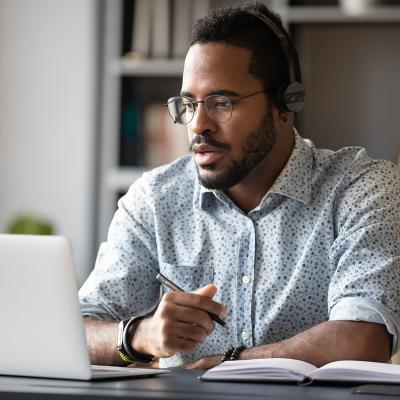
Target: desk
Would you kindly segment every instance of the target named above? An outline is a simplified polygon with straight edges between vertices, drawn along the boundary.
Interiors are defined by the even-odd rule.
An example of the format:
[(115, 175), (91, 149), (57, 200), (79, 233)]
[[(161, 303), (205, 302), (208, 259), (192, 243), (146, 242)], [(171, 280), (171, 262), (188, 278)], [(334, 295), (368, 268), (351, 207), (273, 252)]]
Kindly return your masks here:
[(125, 398), (134, 399), (215, 400), (267, 399), (282, 400), (315, 400), (319, 399), (328, 400), (389, 400), (394, 397), (371, 395), (352, 394), (352, 387), (312, 386), (299, 386), (291, 384), (286, 385), (254, 383), (202, 382), (196, 379), (202, 372), (176, 369), (169, 374), (146, 378), (88, 382), (64, 380), (12, 377), (0, 376), (0, 400), (72, 400), (78, 399), (91, 400), (99, 399), (103, 400)]

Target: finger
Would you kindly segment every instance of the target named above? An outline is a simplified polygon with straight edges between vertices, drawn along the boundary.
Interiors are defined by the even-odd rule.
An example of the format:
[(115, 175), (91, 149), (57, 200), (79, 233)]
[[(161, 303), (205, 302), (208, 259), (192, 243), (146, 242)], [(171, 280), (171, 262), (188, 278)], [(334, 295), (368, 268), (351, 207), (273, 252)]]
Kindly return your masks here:
[(175, 326), (174, 327), (174, 331), (172, 332), (171, 333), (183, 339), (191, 340), (195, 342), (200, 343), (206, 338), (207, 334), (203, 328), (199, 326), (182, 322), (176, 322)]
[(160, 312), (160, 317), (165, 320), (182, 322), (188, 324), (192, 326), (195, 325), (203, 329), (206, 335), (211, 334), (215, 328), (215, 325), (210, 316), (207, 312), (194, 308), (188, 307), (173, 303), (166, 303), (161, 305)]
[(193, 362), (181, 365), (180, 366), (181, 368), (190, 369), (196, 369), (207, 370), (216, 366), (220, 364), (221, 363), (222, 355), (217, 355), (219, 356), (212, 356), (203, 358)]
[(217, 292), (217, 287), (213, 284), (209, 284), (205, 286), (191, 292), (192, 293), (207, 297), (212, 298)]
[[(196, 290), (191, 292), (191, 293), (203, 296), (211, 299), (213, 298), (217, 291), (217, 287), (213, 284), (209, 284)], [(221, 305), (223, 310), (221, 314), (216, 314), (222, 317), (223, 317), (227, 315), (227, 311), (224, 306), (223, 307), (220, 303), (216, 303), (220, 305)]]
[(192, 352), (196, 350), (200, 343), (192, 340), (183, 338), (178, 336), (170, 336), (166, 338), (165, 338), (163, 342), (163, 347), (168, 350), (168, 352), (174, 353), (187, 351), (185, 352)]
[(219, 316), (223, 317), (227, 315), (227, 311), (223, 305), (205, 296), (189, 292), (169, 292), (164, 295), (164, 301), (184, 306), (201, 310), (215, 314)]

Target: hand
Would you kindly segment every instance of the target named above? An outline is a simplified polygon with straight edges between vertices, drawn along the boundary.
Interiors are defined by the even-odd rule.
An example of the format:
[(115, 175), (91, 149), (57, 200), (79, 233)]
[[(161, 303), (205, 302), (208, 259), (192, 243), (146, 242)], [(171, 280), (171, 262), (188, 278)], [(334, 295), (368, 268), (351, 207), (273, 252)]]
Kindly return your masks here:
[(222, 362), (223, 355), (219, 355), (215, 356), (211, 356), (203, 358), (191, 363), (185, 364), (184, 364), (180, 367), (187, 369), (194, 369), (207, 370), (214, 367), (218, 365)]
[(217, 289), (215, 285), (210, 284), (192, 292), (169, 292), (164, 295), (154, 315), (141, 321), (138, 326), (132, 340), (132, 347), (137, 351), (154, 355), (159, 358), (169, 357), (178, 352), (191, 352), (195, 350), (206, 337), (212, 333), (215, 327), (214, 321), (210, 317), (208, 312), (224, 317), (227, 313), (226, 309), (220, 304), (211, 299), (217, 293)]

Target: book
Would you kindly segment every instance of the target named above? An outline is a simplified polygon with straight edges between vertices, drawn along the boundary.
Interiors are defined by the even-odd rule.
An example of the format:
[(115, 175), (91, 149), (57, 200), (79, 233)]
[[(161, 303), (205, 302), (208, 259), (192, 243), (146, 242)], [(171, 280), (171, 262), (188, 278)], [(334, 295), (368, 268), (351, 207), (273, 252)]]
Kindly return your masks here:
[(121, 124), (120, 133), (119, 154), (120, 166), (137, 166), (142, 163), (141, 156), (142, 152), (142, 143), (139, 132), (140, 130), (140, 105), (134, 102), (129, 102), (122, 104), (121, 110)]
[(191, 24), (191, 9), (192, 5), (191, 1), (187, 0), (173, 0), (172, 41), (172, 47), (171, 54), (172, 58), (183, 58), (186, 54), (189, 44), (192, 25)]
[(133, 21), (132, 44), (132, 52), (144, 58), (148, 58), (150, 53), (150, 47), (151, 43), (150, 39), (151, 31), (150, 32), (151, 25), (152, 1), (146, 0), (135, 0)]
[(152, 12), (151, 35), (150, 33), (151, 41), (151, 49), (150, 53), (152, 58), (167, 58), (169, 54), (169, 33), (170, 29), (169, 0), (152, 0)]
[(316, 381), (347, 382), (364, 383), (395, 383), (400, 384), (400, 365), (374, 362), (348, 360), (332, 362), (319, 368), (309, 363), (298, 360), (282, 358), (268, 358), (262, 359), (227, 361), (205, 372), (200, 379), (207, 381), (246, 381), (265, 382), (269, 381), (282, 382), (295, 382), (301, 384), (307, 384)]

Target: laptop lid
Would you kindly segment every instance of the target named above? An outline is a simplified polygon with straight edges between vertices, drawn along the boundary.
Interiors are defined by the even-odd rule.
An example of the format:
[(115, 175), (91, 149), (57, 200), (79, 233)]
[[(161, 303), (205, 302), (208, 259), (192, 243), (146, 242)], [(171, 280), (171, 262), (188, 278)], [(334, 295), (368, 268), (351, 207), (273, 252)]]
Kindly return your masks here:
[(69, 242), (64, 237), (54, 236), (8, 235), (0, 234), (0, 307), (1, 317), (0, 340), (0, 375), (10, 375), (84, 380), (150, 376), (170, 372), (166, 369), (109, 367), (105, 366), (91, 366), (86, 343), (85, 332), (78, 299), (78, 287)]
[(78, 285), (75, 275), (69, 242), (64, 237), (50, 236), (16, 235), (0, 235), (0, 296), (1, 318), (0, 341), (0, 374), (17, 375), (58, 378), (83, 379), (91, 379), (91, 370), (78, 298)]

